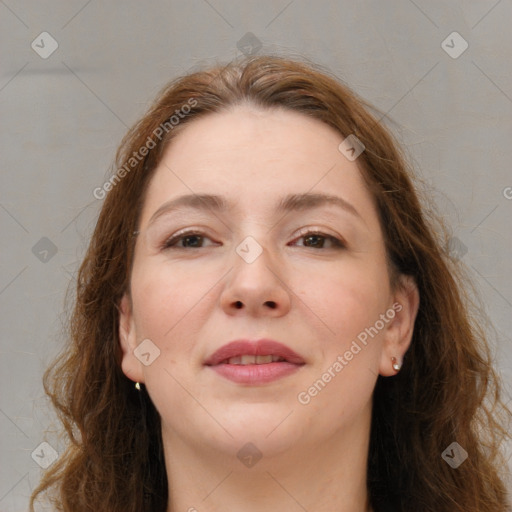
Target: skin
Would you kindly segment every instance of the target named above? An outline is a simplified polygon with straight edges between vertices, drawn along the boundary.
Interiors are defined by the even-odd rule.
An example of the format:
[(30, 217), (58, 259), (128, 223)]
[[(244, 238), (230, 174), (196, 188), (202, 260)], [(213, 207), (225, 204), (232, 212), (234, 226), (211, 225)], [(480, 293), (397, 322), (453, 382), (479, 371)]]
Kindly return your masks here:
[[(168, 511), (267, 511), (368, 512), (366, 473), (372, 394), (378, 374), (393, 378), (392, 357), (401, 362), (411, 339), (420, 297), (414, 282), (407, 280), (396, 290), (391, 289), (383, 238), (375, 205), (365, 185), (356, 161), (351, 162), (337, 149), (344, 137), (324, 123), (295, 112), (241, 105), (222, 113), (216, 113), (191, 122), (170, 144), (150, 183), (141, 216), (129, 293), (121, 300), (120, 333), (123, 373), (135, 382), (144, 383), (162, 419), (162, 433), (170, 493)], [(233, 383), (203, 365), (206, 358), (225, 343), (239, 338), (256, 339), (266, 337), (285, 343), (304, 358), (306, 364), (291, 375), (263, 385), (250, 386)], [(361, 349), (307, 404), (300, 403), (297, 396), (311, 387), (366, 328), (371, 326), (397, 303), (401, 308)], [(191, 192), (219, 194), (234, 204), (226, 213), (186, 209), (162, 215), (151, 225), (148, 220), (166, 201)], [(351, 203), (360, 216), (327, 204), (310, 210), (275, 214), (272, 208), (285, 194), (305, 192), (332, 193)], [(192, 238), (178, 243), (182, 248), (161, 249), (161, 245), (170, 235), (189, 227), (205, 232), (205, 238)], [(246, 236), (252, 236), (264, 250), (252, 263), (247, 263), (235, 250)], [(146, 367), (133, 352), (147, 338), (161, 351), (158, 357)], [(263, 456), (255, 465), (246, 468), (236, 453), (250, 441)], [(309, 228), (346, 241), (346, 248), (338, 248), (327, 239), (301, 237)]]

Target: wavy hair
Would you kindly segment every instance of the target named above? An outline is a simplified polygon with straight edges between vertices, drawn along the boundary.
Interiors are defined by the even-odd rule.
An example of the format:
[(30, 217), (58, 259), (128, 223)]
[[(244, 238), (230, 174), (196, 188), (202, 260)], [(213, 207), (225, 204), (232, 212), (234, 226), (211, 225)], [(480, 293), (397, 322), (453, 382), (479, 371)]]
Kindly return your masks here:
[[(439, 216), (423, 206), (408, 162), (378, 112), (327, 71), (314, 64), (276, 56), (246, 57), (189, 74), (171, 81), (159, 94), (145, 115), (126, 133), (116, 154), (115, 170), (101, 191), (108, 190), (77, 279), (73, 308), (66, 337), (70, 340), (53, 365), (45, 373), (44, 386), (58, 414), (68, 439), (67, 449), (46, 472), (31, 498), (31, 511), (42, 493), (48, 494), (57, 510), (68, 512), (165, 512), (169, 493), (163, 457), (160, 418), (144, 387), (139, 393), (122, 371), (118, 328), (120, 299), (129, 288), (134, 241), (147, 186), (169, 142), (194, 119), (247, 102), (265, 109), (284, 108), (315, 118), (335, 128), (343, 137), (354, 134), (366, 148), (356, 161), (377, 206), (389, 261), (396, 272), (415, 278), (421, 298), (411, 345), (406, 354), (401, 372), (393, 378), (378, 377), (374, 392), (367, 475), (369, 498), (376, 512), (384, 502), (391, 503), (394, 511), (439, 512), (503, 512), (510, 510), (504, 481), (506, 468), (502, 452), (511, 413), (501, 399), (501, 385), (493, 365), (483, 314), (474, 301), (472, 288), (462, 264), (451, 260), (445, 249), (448, 233)], [(444, 461), (441, 454), (454, 440), (468, 452), (468, 458), (456, 470)]]

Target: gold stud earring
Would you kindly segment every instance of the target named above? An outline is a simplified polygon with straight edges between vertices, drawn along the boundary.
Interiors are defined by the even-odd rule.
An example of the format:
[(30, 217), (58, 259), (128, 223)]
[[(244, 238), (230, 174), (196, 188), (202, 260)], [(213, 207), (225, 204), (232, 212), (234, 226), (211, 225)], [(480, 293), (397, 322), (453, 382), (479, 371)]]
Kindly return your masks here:
[(141, 390), (140, 383), (138, 382), (135, 383), (135, 388), (139, 391)]
[(392, 366), (394, 370), (398, 372), (401, 368), (401, 364), (396, 361), (398, 360), (394, 357), (391, 358), (392, 364)]

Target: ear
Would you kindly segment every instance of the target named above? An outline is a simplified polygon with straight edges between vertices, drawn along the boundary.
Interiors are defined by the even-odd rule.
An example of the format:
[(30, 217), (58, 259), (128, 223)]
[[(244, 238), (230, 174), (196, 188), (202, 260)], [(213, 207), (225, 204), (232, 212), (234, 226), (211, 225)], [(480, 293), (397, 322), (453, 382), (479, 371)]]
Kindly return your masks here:
[(135, 357), (133, 352), (137, 345), (137, 340), (135, 324), (133, 316), (133, 309), (131, 299), (129, 295), (125, 293), (122, 298), (119, 305), (119, 341), (122, 353), (121, 367), (124, 374), (130, 379), (135, 382), (144, 382), (144, 377), (140, 361)]
[(420, 300), (418, 287), (414, 279), (410, 276), (402, 276), (399, 277), (401, 281), (393, 295), (393, 300), (390, 310), (395, 310), (395, 317), (390, 321), (384, 334), (384, 339), (379, 370), (381, 375), (386, 376), (391, 376), (396, 375), (397, 370), (393, 369), (393, 362), (392, 358), (395, 358), (397, 363), (402, 365), (404, 356), (410, 345), (414, 329), (414, 325), (418, 310)]

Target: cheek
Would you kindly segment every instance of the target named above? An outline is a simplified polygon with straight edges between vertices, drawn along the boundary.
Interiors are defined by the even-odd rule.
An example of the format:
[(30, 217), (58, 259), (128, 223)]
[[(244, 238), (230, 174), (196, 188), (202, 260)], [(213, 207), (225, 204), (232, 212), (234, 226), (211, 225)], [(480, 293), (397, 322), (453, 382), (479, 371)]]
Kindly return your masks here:
[(326, 272), (308, 273), (301, 273), (303, 277), (297, 277), (295, 287), (301, 291), (297, 294), (304, 305), (303, 310), (309, 314), (314, 322), (325, 336), (332, 350), (341, 350), (367, 328), (374, 325), (386, 308), (389, 289), (386, 272), (382, 272), (381, 266), (374, 264), (364, 266), (354, 263), (348, 262)]
[(157, 264), (140, 268), (132, 276), (132, 293), (136, 315), (136, 323), (140, 330), (140, 334), (148, 337), (150, 333), (157, 339), (169, 338), (173, 332), (187, 316), (193, 315), (205, 294), (215, 283), (217, 279), (198, 277), (198, 272), (189, 272), (183, 269), (164, 264)]
[(184, 279), (183, 274), (156, 265), (152, 267), (148, 266), (137, 270), (132, 277), (132, 297), (134, 308), (134, 316), (138, 342), (148, 338), (158, 347), (161, 356), (151, 366), (144, 369), (147, 378), (165, 364), (171, 370), (176, 360), (184, 358), (193, 348), (191, 341), (194, 337), (194, 331), (196, 323), (188, 320), (199, 311), (198, 304), (204, 291), (197, 279)]
[(378, 373), (378, 364), (383, 330), (374, 330), (374, 326), (386, 309), (387, 301), (387, 274), (383, 275), (375, 270), (369, 271), (368, 266), (361, 270), (354, 266), (316, 279), (317, 287), (302, 288), (301, 300), (321, 319), (322, 330), (317, 333), (317, 345), (321, 350), (314, 365), (304, 379), (298, 401), (300, 409), (305, 418), (314, 419), (314, 423), (309, 427), (316, 432), (335, 432), (340, 426), (349, 424), (369, 406)]
[(132, 294), (138, 342), (148, 338), (159, 348), (159, 356), (149, 365), (143, 367), (145, 383), (156, 408), (162, 416), (166, 417), (174, 410), (186, 410), (190, 405), (190, 397), (184, 389), (193, 389), (193, 372), (190, 365), (182, 363), (192, 360), (197, 341), (201, 335), (202, 318), (207, 316), (207, 304), (204, 300), (205, 293), (213, 287), (218, 278), (209, 283), (207, 279), (198, 276), (197, 272), (193, 275), (169, 266), (155, 264), (137, 268), (132, 275)]

